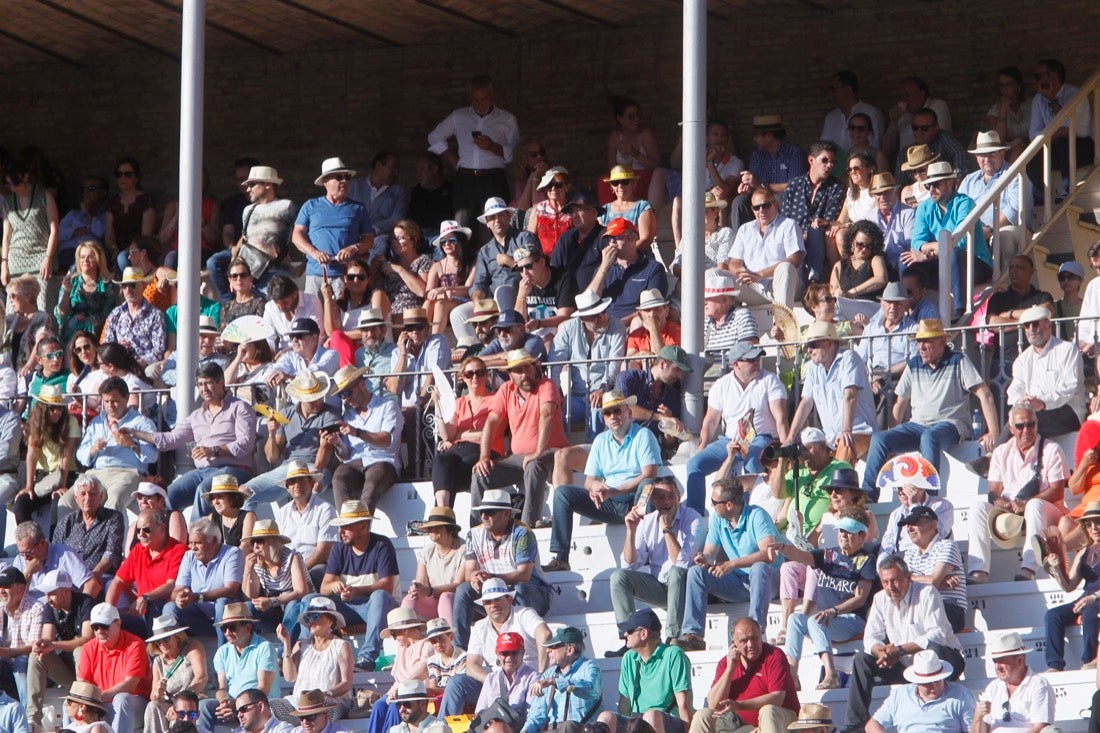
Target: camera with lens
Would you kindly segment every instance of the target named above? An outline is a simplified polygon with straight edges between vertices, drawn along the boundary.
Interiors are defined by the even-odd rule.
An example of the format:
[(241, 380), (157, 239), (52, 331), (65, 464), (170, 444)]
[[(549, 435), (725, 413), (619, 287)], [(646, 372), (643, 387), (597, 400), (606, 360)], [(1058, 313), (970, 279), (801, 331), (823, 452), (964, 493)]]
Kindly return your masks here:
[(770, 444), (764, 448), (761, 454), (761, 460), (765, 462), (773, 462), (784, 458), (793, 460), (799, 458), (802, 454), (802, 447), (800, 443), (796, 443), (787, 445), (782, 445), (777, 441)]

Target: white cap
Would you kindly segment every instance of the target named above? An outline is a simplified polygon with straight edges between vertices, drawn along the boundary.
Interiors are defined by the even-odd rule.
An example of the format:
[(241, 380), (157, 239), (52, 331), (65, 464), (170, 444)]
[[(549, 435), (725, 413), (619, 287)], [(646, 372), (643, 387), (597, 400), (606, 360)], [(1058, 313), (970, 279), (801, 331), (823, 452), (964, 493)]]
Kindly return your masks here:
[(92, 608), (90, 616), (90, 623), (108, 625), (120, 619), (118, 609), (113, 605), (106, 603), (99, 603)]
[(70, 589), (74, 586), (68, 573), (59, 569), (55, 569), (46, 573), (43, 577), (39, 590), (43, 593), (51, 593), (61, 589)]
[(808, 445), (812, 443), (827, 443), (827, 439), (825, 434), (821, 429), (814, 427), (807, 427), (802, 430), (800, 434), (800, 441), (802, 445)]
[(151, 482), (139, 482), (137, 489), (133, 492), (134, 496), (139, 495), (149, 496), (158, 495), (163, 497), (167, 502), (168, 498), (165, 488)]

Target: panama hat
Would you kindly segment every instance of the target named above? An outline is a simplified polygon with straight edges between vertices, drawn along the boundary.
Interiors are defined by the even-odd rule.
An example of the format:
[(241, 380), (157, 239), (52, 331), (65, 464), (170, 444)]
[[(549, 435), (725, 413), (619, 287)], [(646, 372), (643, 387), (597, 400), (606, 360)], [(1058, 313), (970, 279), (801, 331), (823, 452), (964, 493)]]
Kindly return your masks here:
[(386, 322), (380, 309), (376, 308), (367, 308), (360, 312), (357, 321), (357, 328), (361, 329), (374, 326), (383, 326)]
[(305, 461), (295, 459), (288, 462), (286, 475), (281, 485), (285, 487), (290, 480), (301, 478), (311, 478), (316, 479), (320, 477), (321, 473), (310, 468)]
[(342, 503), (337, 518), (330, 521), (330, 525), (338, 527), (345, 526), (365, 521), (369, 521), (373, 519), (372, 513), (366, 504), (360, 500), (347, 500)]
[(928, 177), (922, 182), (926, 187), (933, 183), (945, 180), (949, 180), (958, 178), (958, 173), (950, 162), (946, 161), (940, 161), (932, 163), (928, 167)]
[(803, 337), (803, 343), (809, 344), (819, 340), (840, 341), (834, 324), (830, 322), (813, 321), (807, 328)]
[(924, 144), (910, 146), (906, 152), (906, 160), (900, 164), (901, 171), (907, 171), (918, 170), (927, 166), (941, 158), (939, 154), (933, 154), (929, 146)]
[(510, 370), (528, 364), (538, 364), (538, 360), (524, 349), (512, 349), (507, 354), (506, 370)]
[(209, 490), (203, 494), (203, 498), (209, 499), (216, 495), (230, 494), (245, 497), (249, 495), (247, 491), (242, 490), (236, 477), (230, 474), (219, 474), (212, 478)]
[(870, 189), (870, 194), (876, 194), (894, 190), (898, 187), (892, 174), (887, 172), (873, 174)]
[(200, 315), (198, 329), (199, 333), (210, 333), (219, 334), (221, 330), (213, 317), (205, 315)]
[(755, 130), (768, 131), (775, 131), (785, 129), (782, 116), (777, 113), (772, 115), (762, 115), (754, 116), (752, 120), (752, 125)]
[(660, 289), (656, 288), (643, 290), (639, 297), (638, 310), (651, 310), (668, 304), (669, 301), (664, 296)]
[(506, 212), (510, 215), (514, 214), (516, 209), (507, 205), (505, 201), (499, 197), (490, 197), (485, 203), (483, 213), (477, 217), (477, 220), (483, 224), (487, 223), (487, 219), (502, 212)]
[(971, 154), (986, 154), (1008, 150), (1009, 146), (1002, 143), (999, 133), (995, 130), (989, 131), (979, 132), (977, 136), (975, 148), (968, 151)]
[(278, 185), (283, 184), (283, 179), (278, 176), (278, 172), (274, 167), (266, 166), (252, 166), (249, 171), (248, 176), (244, 182), (244, 185), (255, 183), (268, 183)]
[(511, 495), (507, 489), (492, 489), (484, 492), (481, 500), (478, 505), (471, 508), (472, 512), (505, 510), (515, 511), (511, 501)]
[(336, 394), (340, 393), (352, 386), (362, 377), (369, 372), (366, 368), (347, 365), (339, 369), (332, 377), (331, 393)]
[(926, 318), (920, 320), (918, 327), (912, 337), (917, 340), (943, 337), (947, 336), (940, 318)]
[(297, 704), (294, 710), (289, 715), (299, 718), (331, 711), (336, 707), (334, 705), (326, 704), (326, 698), (324, 693), (319, 690), (309, 690), (299, 694)]
[(1024, 644), (1021, 635), (1017, 632), (1009, 632), (995, 636), (987, 642), (987, 651), (990, 659), (995, 660), (1005, 657), (1027, 654), (1028, 650)]
[(444, 240), (450, 237), (450, 235), (457, 233), (462, 233), (468, 238), (472, 236), (472, 230), (466, 227), (460, 225), (457, 221), (451, 220), (446, 220), (440, 223), (440, 231), (437, 237), (433, 241), (433, 246), (441, 247)]
[(578, 318), (594, 316), (604, 312), (610, 306), (612, 299), (609, 297), (603, 297), (589, 290), (586, 290), (576, 295), (575, 301), (576, 308), (571, 317)]
[(424, 530), (441, 527), (445, 528), (450, 527), (459, 528), (454, 510), (445, 506), (443, 507), (433, 507), (429, 512), (425, 521), (418, 526), (418, 529)]
[(1001, 549), (1012, 549), (1021, 545), (1024, 535), (1024, 517), (993, 507), (990, 511), (988, 521), (989, 534), (993, 543)]
[(337, 629), (343, 629), (346, 625), (345, 617), (337, 610), (334, 601), (329, 597), (316, 595), (311, 598), (308, 605), (299, 616), (299, 623), (305, 624), (304, 618), (307, 614), (312, 613), (326, 614), (334, 618)]
[(415, 308), (405, 308), (402, 312), (402, 326), (413, 325), (427, 325), (429, 321), (427, 311), (425, 308), (413, 307)]
[(947, 679), (954, 673), (954, 667), (948, 662), (941, 660), (934, 650), (927, 649), (921, 651), (914, 655), (912, 665), (903, 671), (903, 675), (906, 680), (913, 683), (924, 684)]
[(832, 720), (830, 707), (820, 703), (807, 703), (800, 706), (797, 719), (787, 726), (787, 730), (801, 730), (819, 728), (835, 729), (836, 727)]
[(712, 191), (706, 191), (704, 199), (704, 208), (711, 208), (722, 209), (727, 208), (728, 202), (718, 197)]
[(426, 640), (448, 633), (453, 633), (453, 629), (446, 619), (440, 618), (434, 618), (427, 622), (425, 637)]
[(152, 629), (152, 635), (146, 639), (146, 643), (154, 643), (160, 640), (169, 638), (177, 634), (186, 632), (190, 626), (181, 626), (175, 615), (170, 612), (165, 612), (153, 620)]
[(613, 389), (606, 392), (602, 395), (602, 399), (601, 410), (608, 410), (624, 406), (633, 406), (637, 404), (637, 398), (634, 396), (626, 396), (619, 390)]
[(1100, 501), (1092, 501), (1087, 504), (1081, 516), (1075, 520), (1079, 523), (1088, 520), (1096, 520), (1100, 519)]
[(331, 385), (331, 379), (325, 372), (307, 370), (298, 374), (288, 384), (286, 388), (287, 394), (293, 402), (314, 402), (325, 398), (329, 393)]
[(425, 684), (421, 679), (401, 681), (398, 685), (394, 699), (394, 703), (416, 701), (428, 701), (429, 697), (426, 692)]
[(114, 282), (119, 285), (131, 283), (146, 283), (150, 281), (150, 278), (145, 276), (140, 269), (131, 267), (126, 267), (123, 272), (122, 279)]
[(475, 299), (473, 303), (474, 307), (473, 314), (466, 319), (466, 323), (477, 323), (482, 322), (499, 317), (500, 311), (496, 301), (490, 298), (484, 299)]
[(705, 271), (704, 282), (704, 291), (703, 295), (704, 299), (714, 298), (724, 296), (736, 297), (739, 293), (739, 289), (736, 281), (733, 275), (727, 271), (719, 268), (711, 268)]
[(225, 626), (240, 622), (258, 623), (257, 619), (251, 617), (249, 608), (247, 603), (241, 602), (227, 603), (223, 611), (221, 620), (213, 622), (215, 626)]
[(481, 596), (473, 602), (483, 606), (485, 602), (506, 596), (510, 596), (514, 599), (517, 592), (513, 589), (509, 589), (504, 580), (495, 577), (487, 580), (483, 584)]
[(879, 301), (894, 302), (908, 302), (908, 296), (900, 282), (889, 282), (884, 289), (882, 293), (878, 298)]
[(271, 539), (276, 540), (284, 544), (290, 543), (291, 539), (287, 536), (280, 533), (276, 520), (270, 519), (259, 519), (256, 520), (251, 534), (242, 538), (243, 542), (255, 540), (264, 540)]
[(103, 701), (102, 692), (99, 687), (89, 682), (77, 681), (71, 684), (69, 693), (64, 699), (80, 704), (92, 706), (106, 713), (107, 707)]
[(321, 169), (321, 175), (315, 179), (315, 185), (323, 186), (326, 177), (341, 173), (345, 173), (353, 177), (356, 175), (356, 171), (346, 166), (340, 157), (333, 157), (323, 161)]
[(393, 636), (393, 632), (396, 631), (426, 626), (426, 622), (417, 616), (415, 610), (410, 608), (398, 607), (388, 612), (387, 617), (387, 624), (385, 629), (381, 630), (380, 634), (382, 638), (389, 638)]
[(635, 180), (636, 178), (634, 171), (630, 166), (616, 165), (611, 169), (610, 174), (603, 180), (608, 183), (622, 181)]
[(64, 401), (62, 391), (59, 385), (45, 384), (41, 384), (33, 399), (44, 404), (54, 406), (64, 406)]

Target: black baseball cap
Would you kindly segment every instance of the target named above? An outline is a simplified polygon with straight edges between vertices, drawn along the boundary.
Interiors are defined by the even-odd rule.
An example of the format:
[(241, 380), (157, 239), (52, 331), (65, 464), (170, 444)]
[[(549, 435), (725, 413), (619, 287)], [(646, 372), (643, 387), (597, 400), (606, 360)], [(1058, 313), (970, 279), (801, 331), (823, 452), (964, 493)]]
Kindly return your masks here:
[(9, 588), (16, 584), (21, 584), (26, 585), (27, 581), (23, 572), (13, 566), (9, 566), (0, 571), (0, 587)]
[(318, 324), (311, 318), (304, 317), (294, 319), (291, 324), (288, 334), (304, 334), (319, 335), (320, 331)]
[(595, 209), (599, 208), (598, 200), (592, 192), (587, 190), (578, 190), (562, 210), (567, 213), (574, 207), (579, 206), (586, 206)]
[(910, 513), (897, 522), (899, 527), (918, 524), (923, 519), (930, 519), (938, 522), (938, 516), (934, 510), (927, 506), (923, 505), (918, 505), (911, 508)]

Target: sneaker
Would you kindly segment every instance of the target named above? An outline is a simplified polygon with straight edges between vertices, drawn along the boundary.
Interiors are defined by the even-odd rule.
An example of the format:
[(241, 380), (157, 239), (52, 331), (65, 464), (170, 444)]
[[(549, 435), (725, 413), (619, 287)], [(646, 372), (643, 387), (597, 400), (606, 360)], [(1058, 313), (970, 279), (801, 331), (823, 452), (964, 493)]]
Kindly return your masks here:
[(989, 576), (987, 572), (975, 570), (967, 574), (967, 584), (985, 584), (989, 582)]
[(623, 657), (628, 650), (628, 649), (625, 645), (616, 650), (607, 651), (603, 654), (605, 658), (616, 658)]
[(356, 661), (354, 667), (360, 671), (371, 672), (375, 671), (375, 661), (373, 660), (364, 658)]
[(568, 561), (562, 560), (558, 558), (554, 558), (549, 562), (541, 567), (544, 572), (568, 571), (571, 569)]
[(674, 641), (674, 644), (686, 652), (691, 651), (702, 651), (706, 649), (706, 643), (704, 637), (698, 634), (689, 633), (683, 635)]

